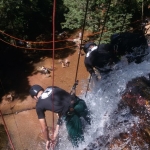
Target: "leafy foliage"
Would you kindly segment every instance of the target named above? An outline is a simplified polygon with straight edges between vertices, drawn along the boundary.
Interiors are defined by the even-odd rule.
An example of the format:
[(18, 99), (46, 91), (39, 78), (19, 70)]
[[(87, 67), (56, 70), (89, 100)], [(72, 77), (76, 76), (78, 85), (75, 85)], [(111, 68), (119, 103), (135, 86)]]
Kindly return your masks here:
[(65, 16), (66, 22), (63, 22), (62, 25), (63, 28), (75, 29), (80, 28), (82, 27), (84, 19), (87, 19), (86, 20), (86, 30), (90, 30), (94, 33), (96, 32), (100, 32), (100, 34), (95, 36), (94, 38), (98, 40), (97, 41), (98, 43), (101, 36), (102, 36), (101, 42), (104, 43), (109, 42), (109, 39), (112, 34), (115, 33), (126, 31), (130, 29), (130, 24), (133, 20), (132, 18), (136, 16), (141, 16), (141, 9), (142, 5), (141, 4), (142, 0), (132, 0), (134, 1), (126, 0), (99, 0), (89, 1), (88, 9), (87, 13), (87, 17), (85, 18), (84, 17), (86, 9), (86, 4), (87, 0), (77, 1), (64, 0), (64, 5), (68, 8), (66, 13), (64, 14)]
[[(1, 19), (0, 30), (6, 31), (5, 32), (23, 39), (34, 40), (38, 37), (42, 35), (46, 35), (50, 37), (52, 29), (52, 22), (53, 0), (16, 0), (18, 1), (12, 0), (1, 0), (0, 3), (0, 21)], [(88, 3), (86, 19), (86, 24), (85, 29), (94, 32), (92, 33), (99, 32), (101, 33), (93, 38), (96, 39), (98, 43), (102, 33), (102, 42), (108, 42), (111, 34), (127, 30), (131, 27), (130, 23), (135, 20), (141, 19), (142, 13), (142, 9), (147, 10), (147, 6), (150, 5), (149, 0), (93, 0)], [(68, 29), (72, 30), (74, 29), (78, 29), (83, 27), (84, 18), (86, 9), (87, 0), (59, 0), (56, 4), (56, 30)], [(108, 3), (111, 1), (110, 5)]]
[[(1, 22), (0, 26), (0, 30), (2, 30), (5, 32), (15, 36), (19, 37), (23, 39), (35, 40), (36, 37), (42, 34), (46, 34), (51, 32), (52, 30), (52, 17), (53, 5), (53, 1), (51, 0), (16, 0), (18, 1), (12, 0), (1, 0), (0, 5), (0, 18)], [(60, 24), (60, 21), (64, 20), (59, 18), (64, 18), (63, 17), (62, 14), (63, 8), (62, 1), (61, 1), (57, 4), (57, 8), (56, 17), (60, 19), (57, 19), (57, 24)]]

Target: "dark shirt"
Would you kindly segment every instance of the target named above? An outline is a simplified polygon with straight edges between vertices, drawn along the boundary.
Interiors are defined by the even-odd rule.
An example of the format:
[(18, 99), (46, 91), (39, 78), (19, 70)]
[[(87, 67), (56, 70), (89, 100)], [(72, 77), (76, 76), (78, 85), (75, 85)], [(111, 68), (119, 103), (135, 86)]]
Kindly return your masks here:
[(90, 74), (94, 73), (94, 71), (93, 67), (103, 68), (103, 67), (107, 65), (107, 63), (109, 63), (110, 58), (110, 54), (106, 51), (101, 51), (96, 50), (92, 51), (89, 55), (90, 56), (86, 56), (84, 62), (85, 66), (87, 70)]
[(53, 113), (57, 113), (63, 116), (64, 115), (66, 114), (70, 106), (71, 102), (71, 95), (69, 93), (62, 89), (58, 87), (54, 86), (55, 87), (49, 86), (51, 87), (47, 87), (47, 88), (42, 94), (39, 98), (37, 103), (36, 106), (36, 110), (38, 117), (38, 119), (42, 119), (45, 118), (45, 111), (49, 110), (50, 111), (55, 112)]

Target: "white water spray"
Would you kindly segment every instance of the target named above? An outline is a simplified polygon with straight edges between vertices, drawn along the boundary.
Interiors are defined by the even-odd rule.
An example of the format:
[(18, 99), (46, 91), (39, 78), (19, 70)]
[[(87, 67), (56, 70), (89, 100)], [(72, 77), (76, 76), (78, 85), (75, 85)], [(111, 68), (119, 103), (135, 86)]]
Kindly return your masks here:
[[(138, 123), (138, 118), (131, 115), (132, 114), (128, 115), (130, 111), (128, 107), (123, 109), (122, 110), (119, 114), (115, 113), (115, 111), (117, 108), (118, 104), (121, 99), (121, 96), (126, 87), (127, 82), (133, 79), (133, 78), (143, 76), (148, 77), (148, 73), (150, 73), (150, 54), (145, 57), (145, 61), (139, 64), (134, 63), (134, 62), (128, 65), (124, 65), (123, 61), (118, 64), (119, 66), (118, 70), (115, 70), (111, 72), (107, 75), (102, 77), (102, 78), (97, 84), (96, 82), (95, 88), (91, 91), (88, 92), (86, 97), (85, 99), (85, 94), (84, 94), (80, 97), (85, 100), (92, 114), (92, 123), (90, 127), (88, 126), (85, 133), (85, 142), (81, 143), (78, 148), (73, 148), (70, 142), (68, 141), (67, 136), (67, 132), (65, 128), (65, 126), (63, 126), (60, 133), (61, 137), (60, 145), (58, 149), (65, 150), (83, 150), (88, 144), (101, 136), (105, 136), (106, 137), (105, 141), (106, 143), (119, 133), (123, 132), (124, 131), (129, 133), (128, 128), (132, 127), (134, 123)], [(115, 150), (120, 150), (127, 145), (130, 141), (130, 139), (127, 139), (121, 147), (116, 147)], [(108, 148), (101, 146), (93, 148), (96, 150), (100, 149), (105, 150), (109, 149)], [(133, 146), (132, 149), (137, 149), (139, 148)], [(150, 48), (147, 50), (150, 51)]]

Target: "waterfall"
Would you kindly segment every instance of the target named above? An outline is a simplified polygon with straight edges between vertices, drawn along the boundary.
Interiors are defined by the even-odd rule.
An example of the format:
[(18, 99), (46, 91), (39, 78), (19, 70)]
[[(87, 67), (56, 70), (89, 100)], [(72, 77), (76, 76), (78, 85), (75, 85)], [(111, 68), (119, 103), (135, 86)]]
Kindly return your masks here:
[[(143, 62), (139, 64), (137, 64), (133, 62), (125, 66), (123, 62), (118, 63), (119, 68), (115, 70), (106, 75), (102, 76), (101, 80), (96, 83), (95, 82), (95, 87), (89, 91), (88, 92), (86, 97), (85, 99), (85, 94), (81, 95), (80, 97), (86, 101), (87, 105), (91, 112), (92, 122), (91, 126), (87, 126), (85, 132), (84, 137), (85, 135), (85, 141), (80, 144), (78, 148), (73, 148), (67, 137), (67, 132), (64, 125), (60, 132), (61, 136), (59, 146), (60, 147), (56, 149), (67, 150), (88, 150), (87, 146), (92, 142), (97, 140), (95, 139), (102, 136), (104, 137), (100, 140), (102, 144), (100, 144), (93, 149), (97, 150), (101, 149), (103, 150), (108, 149), (106, 145), (115, 136), (122, 132), (129, 132), (128, 129), (134, 125), (134, 124), (139, 122), (139, 118), (134, 116), (130, 114), (130, 111), (128, 107), (123, 108), (118, 114), (115, 110), (117, 109), (117, 108), (120, 101), (122, 95), (126, 87), (127, 82), (131, 80), (136, 77), (144, 76), (148, 79), (148, 73), (150, 73), (150, 54), (145, 57), (145, 58)], [(120, 150), (127, 145), (130, 141), (130, 139), (127, 139), (122, 145), (122, 147), (116, 147), (116, 149), (114, 150)], [(139, 149), (133, 145), (132, 149)], [(150, 51), (150, 48), (147, 50)]]

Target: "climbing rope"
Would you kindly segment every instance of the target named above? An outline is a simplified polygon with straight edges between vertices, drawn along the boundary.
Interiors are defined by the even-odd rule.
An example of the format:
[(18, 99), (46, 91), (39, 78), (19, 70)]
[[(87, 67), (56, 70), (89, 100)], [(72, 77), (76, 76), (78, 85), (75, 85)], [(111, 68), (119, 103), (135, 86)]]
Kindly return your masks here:
[[(80, 57), (82, 46), (83, 38), (85, 26), (87, 13), (89, 0), (87, 0), (86, 3), (86, 7), (84, 8), (86, 8), (84, 16), (83, 26), (81, 27), (83, 27), (81, 33), (81, 42), (79, 52), (77, 64), (76, 71), (75, 79), (75, 83), (77, 83), (77, 78), (79, 65)], [(74, 91), (75, 93), (75, 88)]]
[(104, 18), (104, 24), (103, 25), (101, 35), (100, 33), (99, 44), (97, 45), (100, 45), (101, 40), (104, 30), (106, 22), (106, 21), (110, 7), (111, 3), (111, 0), (109, 0), (108, 7), (106, 14)]
[[(45, 44), (53, 43), (53, 41), (43, 41), (39, 42), (33, 41), (29, 41), (20, 39), (8, 34), (1, 30), (0, 29), (0, 33), (7, 36), (7, 37), (11, 37), (9, 38), (14, 39), (25, 43), (29, 42), (30, 43), (37, 44), (35, 43), (39, 44), (43, 44), (47, 43)], [(66, 39), (62, 40), (58, 40), (54, 42), (57, 42), (66, 41)]]
[[(105, 16), (104, 23), (100, 36), (99, 43), (98, 45), (100, 45), (101, 38), (104, 31), (104, 27), (105, 27), (106, 20), (109, 10), (111, 2), (111, 0), (109, 2), (107, 11)], [(86, 98), (87, 94), (91, 80), (92, 76), (91, 73), (88, 81), (87, 89), (86, 90), (85, 96)]]
[[(126, 10), (124, 17), (121, 30), (122, 31), (125, 24), (126, 16), (127, 16), (127, 12)], [(131, 0), (128, 1), (130, 2), (129, 4), (130, 6)]]
[[(8, 45), (18, 48), (22, 49), (31, 50), (52, 50), (54, 49), (48, 48), (31, 48), (23, 47), (12, 44), (10, 44), (10, 43), (5, 41), (0, 38), (0, 42), (1, 41), (7, 44)], [(57, 48), (54, 50), (59, 50), (63, 49), (72, 48), (76, 46), (75, 43), (73, 46), (69, 46), (61, 48)]]
[[(5, 36), (12, 38), (10, 39), (14, 39), (25, 43), (29, 42), (30, 43), (37, 44), (35, 43), (40, 44), (46, 44), (44, 43), (48, 44), (54, 42), (52, 41), (38, 41), (40, 42), (32, 41), (24, 40), (13, 36), (4, 32), (5, 31), (0, 30), (0, 33), (3, 35), (7, 35)], [(133, 24), (139, 22), (140, 22), (143, 20), (141, 19), (139, 20), (137, 20), (129, 24)], [(89, 34), (89, 36), (92, 36), (100, 33), (102, 32), (96, 32), (92, 34)], [(57, 42), (67, 41), (68, 38), (61, 40), (54, 41)], [(105, 32), (105, 31), (104, 30), (104, 32)]]
[[(25, 45), (19, 46), (14, 43), (15, 44), (11, 44), (11, 43), (4, 40), (0, 38), (0, 40), (8, 45), (18, 48), (22, 49), (31, 50), (54, 50), (51, 48), (38, 48), (37, 45), (34, 44), (39, 44), (40, 47), (42, 43), (42, 47), (44, 43), (45, 44), (49, 44), (53, 42), (54, 41), (47, 41), (49, 42), (43, 41), (39, 42), (33, 41), (28, 41), (17, 38), (8, 34), (7, 34), (1, 30), (0, 31), (1, 34), (11, 38), (12, 40), (16, 42), (16, 40), (23, 42), (25, 44), (29, 43), (31, 46), (31, 47), (25, 47)], [(101, 38), (102, 37), (102, 33), (104, 32), (108, 32), (103, 30), (105, 29), (101, 30), (103, 31), (92, 33), (94, 34), (90, 34), (88, 35), (89, 37), (94, 35), (101, 34)], [(60, 50), (68, 48), (74, 48), (76, 45), (75, 44), (73, 45), (60, 48), (55, 48), (55, 50)], [(58, 40), (54, 42), (70, 41), (73, 41), (69, 39), (65, 39), (63, 40)], [(136, 23), (141, 21), (142, 20), (137, 20), (137, 21), (130, 23), (132, 24)], [(133, 30), (131, 30), (132, 32), (137, 29), (139, 28), (140, 27), (136, 28)], [(126, 16), (125, 14), (124, 18), (125, 16), (124, 21), (126, 17)], [(33, 46), (35, 47), (32, 48), (32, 46)]]
[[(53, 19), (52, 23), (54, 24), (52, 24), (53, 30), (53, 54), (52, 65), (54, 69), (54, 64), (55, 50), (55, 21), (56, 7), (56, 0), (54, 0), (53, 3)], [(54, 129), (55, 131), (54, 126), (54, 111), (52, 111), (52, 118), (53, 124), (52, 131), (54, 137)], [(52, 91), (52, 110), (54, 110), (54, 94)], [(53, 70), (52, 84), (53, 87), (54, 85), (54, 72)], [(54, 150), (54, 146), (52, 143), (52, 149)]]

